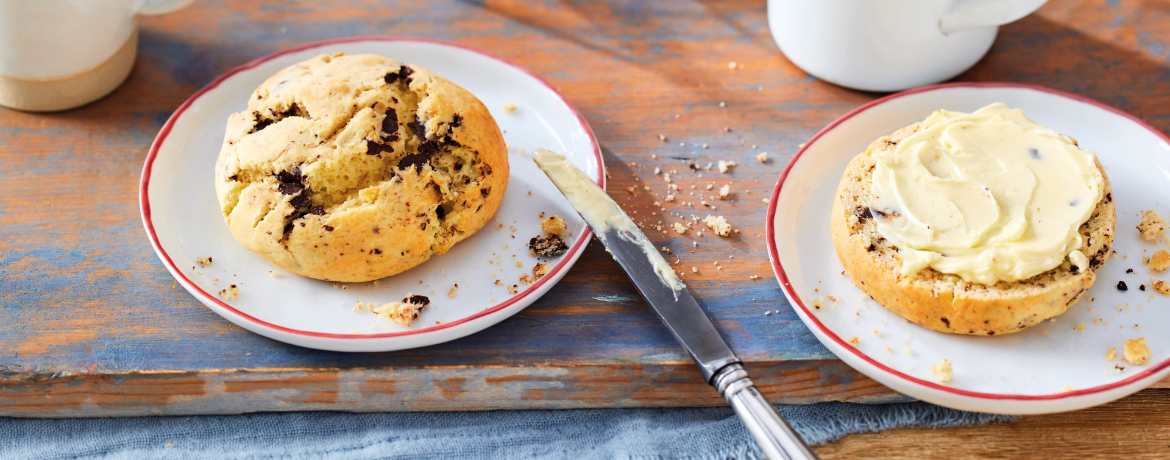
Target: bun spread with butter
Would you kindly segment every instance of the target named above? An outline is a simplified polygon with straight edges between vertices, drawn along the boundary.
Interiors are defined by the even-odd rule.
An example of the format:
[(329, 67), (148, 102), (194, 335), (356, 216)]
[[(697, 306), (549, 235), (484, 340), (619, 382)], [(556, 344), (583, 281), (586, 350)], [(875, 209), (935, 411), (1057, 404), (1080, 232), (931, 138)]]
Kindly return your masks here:
[(831, 217), (832, 236), (838, 257), (855, 284), (872, 298), (905, 319), (937, 331), (976, 335), (994, 335), (1018, 331), (1062, 313), (1093, 285), (1096, 271), (1110, 254), (1116, 220), (1110, 184), (1094, 152), (1079, 148), (1073, 139), (1031, 121), (1021, 111), (997, 102), (970, 114), (940, 110), (921, 121), (875, 141), (850, 163), (840, 184)]

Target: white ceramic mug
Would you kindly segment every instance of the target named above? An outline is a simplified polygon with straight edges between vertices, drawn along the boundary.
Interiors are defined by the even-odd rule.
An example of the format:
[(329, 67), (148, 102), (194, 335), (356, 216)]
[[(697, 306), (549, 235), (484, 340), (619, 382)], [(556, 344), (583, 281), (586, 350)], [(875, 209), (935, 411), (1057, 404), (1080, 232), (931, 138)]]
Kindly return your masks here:
[(56, 111), (77, 107), (101, 98), (119, 86), (129, 74), (135, 60), (137, 44), (137, 14), (164, 14), (189, 5), (194, 0), (0, 0), (0, 105), (27, 111)]
[(1020, 19), (1042, 6), (1048, 0), (768, 0), (768, 15), (771, 32), (780, 49), (793, 63), (814, 76), (841, 86), (868, 91), (897, 91), (947, 80), (967, 70), (986, 54), (995, 39), (998, 26)]

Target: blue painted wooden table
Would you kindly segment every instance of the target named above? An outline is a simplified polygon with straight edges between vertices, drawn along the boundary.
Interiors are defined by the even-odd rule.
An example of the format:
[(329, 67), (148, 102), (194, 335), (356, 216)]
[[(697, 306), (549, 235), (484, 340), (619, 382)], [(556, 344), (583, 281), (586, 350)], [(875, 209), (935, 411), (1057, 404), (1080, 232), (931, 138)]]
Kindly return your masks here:
[[(176, 286), (149, 246), (140, 219), (136, 195), (143, 158), (158, 129), (180, 103), (217, 75), (257, 57), (306, 42), (363, 34), (412, 35), (455, 41), (491, 51), (525, 65), (554, 83), (584, 114), (601, 141), (613, 190), (623, 190), (653, 176), (654, 166), (683, 169), (670, 155), (696, 153), (703, 161), (734, 160), (734, 197), (718, 208), (740, 232), (727, 240), (708, 236), (696, 249), (683, 239), (651, 232), (656, 245), (670, 247), (685, 266), (705, 267), (686, 281), (771, 400), (790, 404), (832, 400), (887, 402), (905, 398), (848, 368), (817, 343), (788, 306), (771, 272), (764, 248), (764, 199), (797, 146), (834, 118), (878, 95), (846, 90), (812, 79), (783, 58), (768, 33), (763, 1), (591, 2), (350, 2), (203, 0), (177, 14), (143, 19), (138, 62), (129, 80), (115, 93), (87, 107), (59, 114), (29, 114), (0, 109), (0, 415), (45, 416), (228, 413), (268, 410), (435, 410), (712, 405), (723, 404), (598, 244), (592, 243), (575, 267), (551, 292), (520, 314), (478, 334), (438, 346), (392, 353), (346, 354), (309, 350), (265, 339), (226, 322)], [(1034, 16), (1004, 28), (990, 56), (959, 79), (1025, 81), (1096, 97), (1143, 117), (1158, 128), (1170, 127), (1164, 108), (1170, 100), (1169, 48), (1156, 38), (1170, 30), (1165, 6), (1115, 6), (1108, 2), (1054, 1)], [(655, 197), (649, 193), (614, 193), (626, 209), (651, 211)], [(710, 180), (684, 173), (675, 176), (680, 186), (704, 185)], [(766, 150), (772, 159), (761, 165), (754, 155)]]

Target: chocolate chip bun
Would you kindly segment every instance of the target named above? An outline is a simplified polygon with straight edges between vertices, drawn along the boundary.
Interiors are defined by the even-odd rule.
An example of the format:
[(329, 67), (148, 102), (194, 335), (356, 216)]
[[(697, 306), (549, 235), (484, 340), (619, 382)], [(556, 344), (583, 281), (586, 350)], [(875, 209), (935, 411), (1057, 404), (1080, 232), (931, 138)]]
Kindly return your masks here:
[[(1116, 223), (1115, 209), (1108, 178), (1104, 179), (1103, 193), (1090, 218), (1079, 228), (1084, 244), (1080, 249), (1087, 257), (1089, 269), (1080, 271), (1068, 258), (1055, 268), (1023, 280), (985, 285), (966, 281), (957, 275), (942, 273), (928, 266), (909, 276), (902, 275), (899, 249), (883, 238), (876, 228), (874, 211), (869, 208), (872, 177), (878, 152), (888, 149), (896, 149), (898, 143), (924, 127), (923, 123), (917, 123), (873, 142), (865, 152), (855, 157), (849, 164), (838, 188), (831, 215), (831, 233), (838, 257), (854, 284), (875, 300), (902, 318), (936, 331), (972, 335), (994, 335), (1016, 332), (1062, 313), (1079, 299), (1095, 282), (1094, 270), (1101, 266), (1109, 255)], [(1104, 171), (1098, 160), (1097, 169)]]
[(248, 100), (248, 110), (230, 115), (215, 172), (215, 189), (231, 234), (246, 248), (282, 268), (309, 278), (347, 282), (369, 281), (400, 273), (446, 251), (484, 226), (498, 208), (507, 187), (509, 165), (502, 133), (484, 105), (468, 91), (422, 68), (375, 55), (336, 56), (321, 55), (278, 71), (255, 90)]

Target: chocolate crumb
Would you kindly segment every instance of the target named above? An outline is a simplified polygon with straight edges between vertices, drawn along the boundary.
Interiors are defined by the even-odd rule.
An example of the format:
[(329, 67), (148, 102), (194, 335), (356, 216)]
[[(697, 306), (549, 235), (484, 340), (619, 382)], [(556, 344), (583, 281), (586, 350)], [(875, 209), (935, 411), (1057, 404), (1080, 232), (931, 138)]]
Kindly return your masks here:
[(1119, 281), (1116, 286), (1118, 290), (1122, 291), (1126, 291), (1129, 289), (1124, 281)]
[(550, 257), (561, 255), (567, 251), (568, 247), (564, 240), (558, 236), (548, 235), (532, 238), (529, 243), (529, 248), (539, 256)]
[(429, 305), (430, 301), (428, 297), (423, 295), (411, 295), (405, 298), (404, 298), (402, 302), (421, 306), (420, 309)]

